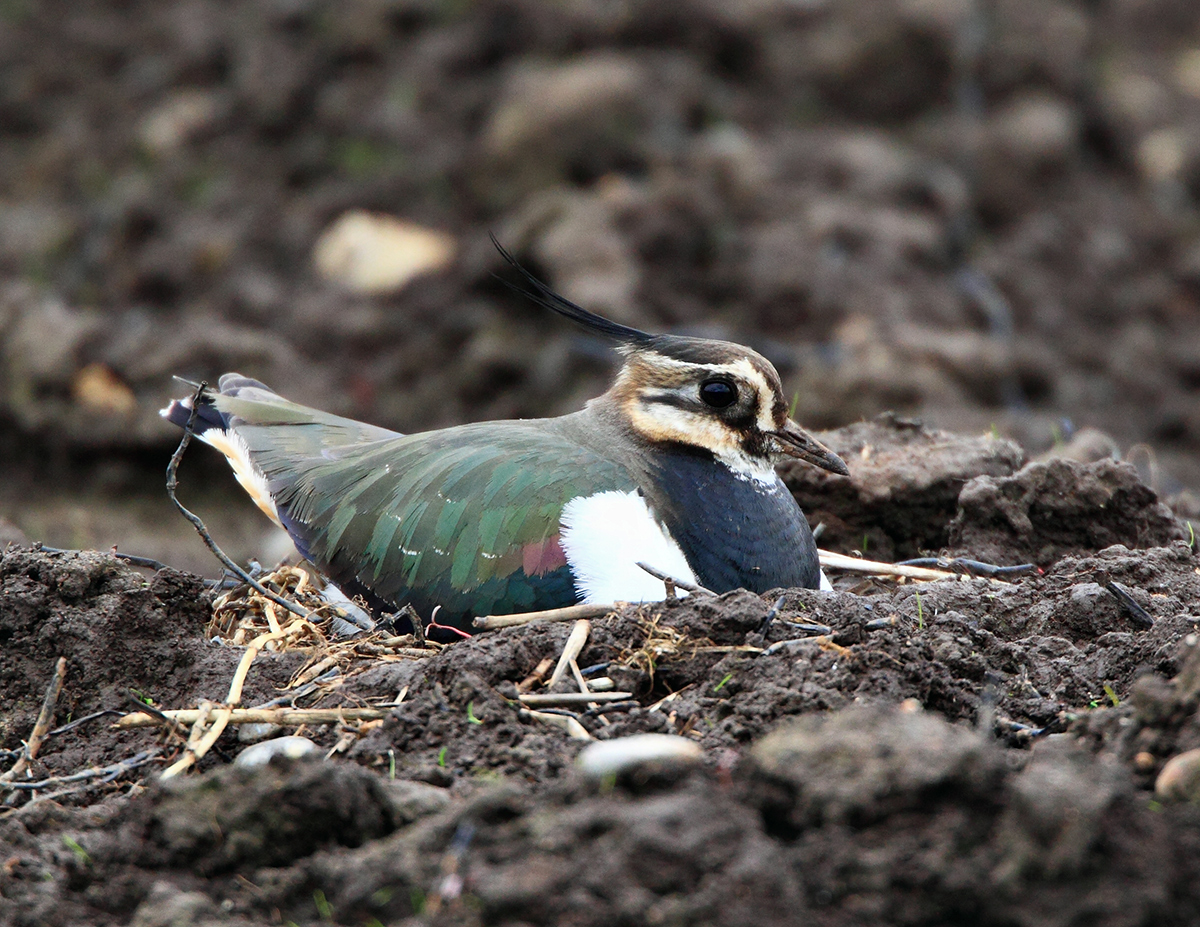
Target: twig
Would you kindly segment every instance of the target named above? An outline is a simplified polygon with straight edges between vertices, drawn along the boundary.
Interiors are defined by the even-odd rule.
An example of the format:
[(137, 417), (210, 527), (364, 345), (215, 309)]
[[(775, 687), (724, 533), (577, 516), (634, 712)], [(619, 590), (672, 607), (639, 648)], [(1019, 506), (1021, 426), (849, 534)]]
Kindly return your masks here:
[[(884, 563), (856, 558), (824, 550), (817, 550), (822, 568), (842, 570), (846, 572), (880, 576), (890, 576), (929, 581), (952, 579), (963, 581), (973, 578), (963, 574), (927, 568)], [(1000, 585), (1010, 585), (1003, 580), (990, 576), (989, 582)]]
[(523, 694), (518, 696), (519, 701), (527, 707), (536, 708), (583, 705), (593, 702), (597, 703), (622, 701), (633, 698), (633, 693), (629, 692), (583, 693), (556, 693)]
[(1152, 628), (1155, 623), (1154, 619), (1132, 596), (1127, 589), (1120, 584), (1110, 579), (1104, 579), (1100, 584), (1112, 593), (1117, 600), (1121, 608), (1128, 616), (1134, 624), (1141, 628), (1146, 629)]
[(587, 709), (584, 713), (585, 716), (590, 717), (597, 716), (602, 717), (606, 714), (632, 710), (641, 707), (639, 702), (632, 699), (600, 705)]
[(130, 690), (126, 690), (124, 694), (127, 700), (137, 705), (140, 711), (151, 715), (155, 718), (170, 732), (186, 742), (188, 735), (186, 730), (178, 721), (167, 716), (164, 712), (157, 708), (147, 704)]
[(547, 712), (524, 709), (519, 713), (522, 720), (527, 718), (557, 727), (565, 731), (571, 739), (586, 741), (590, 741), (594, 739), (591, 735), (577, 719), (569, 715), (563, 715)]
[(289, 690), (286, 694), (251, 707), (255, 709), (267, 709), (282, 706), (294, 706), (295, 702), (315, 692), (322, 684), (330, 682), (341, 675), (340, 669), (334, 668), (293, 690)]
[(120, 715), (121, 711), (114, 709), (104, 709), (79, 718), (48, 732), (46, 736), (47, 738), (56, 736), (70, 732), (90, 722), (109, 715)]
[[(570, 661), (569, 667), (581, 692), (588, 693), (594, 691), (600, 691), (600, 688), (593, 690), (589, 685), (586, 679), (582, 675), (575, 659)], [(616, 688), (614, 684), (609, 690)], [(601, 677), (606, 679), (608, 677)]]
[(473, 619), (473, 626), (483, 630), (489, 630), (521, 625), (540, 620), (551, 621), (569, 621), (586, 618), (595, 618), (606, 617), (627, 603), (618, 602), (609, 604), (582, 604), (541, 611), (509, 615), (477, 617)]
[(170, 569), (170, 567), (162, 562), (152, 558), (124, 553), (118, 551), (114, 549), (110, 552), (113, 556), (134, 566), (152, 569), (157, 572), (166, 569)]
[(43, 740), (51, 728), (55, 709), (64, 684), (67, 662), (65, 657), (59, 657), (56, 663), (52, 678), (47, 688), (41, 708), (33, 729), (21, 755), (9, 771), (0, 776), (0, 782), (8, 783), (26, 771), (32, 761), (36, 758)]
[(389, 642), (396, 640), (396, 638), (382, 640), (379, 645), (385, 655), (390, 655), (414, 659), (426, 659), (438, 655), (441, 651), (433, 648), (426, 649), (411, 647), (404, 647), (393, 645)]
[(139, 767), (151, 761), (159, 755), (158, 749), (152, 749), (105, 767), (95, 767), (67, 776), (51, 777), (35, 782), (9, 783), (6, 788), (32, 791), (94, 779), (98, 777), (106, 777), (101, 781), (112, 781), (108, 777), (116, 778), (119, 774)]
[(555, 669), (547, 685), (548, 688), (553, 688), (562, 678), (581, 652), (586, 643), (591, 627), (590, 622), (586, 619), (578, 619), (573, 627), (565, 643)]
[(902, 561), (896, 565), (904, 566), (927, 567), (982, 577), (1003, 577), (1024, 575), (1036, 571), (1036, 564), (1028, 563), (1009, 566), (1000, 566), (966, 558), (927, 557)]
[(636, 562), (637, 566), (652, 576), (667, 584), (667, 599), (674, 598), (674, 593), (672, 587), (677, 587), (689, 592), (716, 596), (714, 592), (696, 584), (673, 577), (655, 568), (644, 562)]
[(781, 624), (798, 633), (802, 633), (827, 636), (832, 634), (832, 629), (830, 626), (813, 623), (801, 623), (786, 621), (780, 621)]
[(829, 642), (828, 638), (823, 636), (818, 636), (814, 637), (799, 638), (782, 641), (773, 644), (761, 652), (761, 656), (766, 657), (801, 644), (814, 643), (819, 645), (823, 645)]
[(283, 631), (260, 635), (246, 647), (231, 683), (225, 704), (216, 709), (213, 724), (205, 733), (198, 734), (203, 728), (205, 718), (198, 719), (188, 740), (188, 745), (182, 758), (162, 772), (161, 779), (168, 779), (187, 769), (203, 758), (219, 738), (228, 724), (234, 708), (241, 700), (242, 689), (251, 664), (268, 642), (286, 638), (290, 632)]
[(395, 613), (394, 619), (402, 616), (408, 620), (412, 629), (412, 634), (416, 644), (420, 647), (425, 646), (426, 642), (425, 629), (419, 614), (412, 605), (406, 603), (399, 611)]
[(177, 498), (177, 470), (194, 433), (193, 428), (201, 398), (208, 386), (207, 382), (200, 382), (193, 397), (189, 416), (184, 429), (184, 434), (168, 465), (166, 485), (168, 496), (176, 507), (193, 525), (208, 548), (225, 567), (262, 595), (300, 617), (313, 620), (311, 612), (267, 589), (233, 561), (215, 542), (201, 519), (185, 507)]
[(525, 693), (531, 689), (544, 678), (546, 673), (549, 672), (554, 662), (553, 657), (545, 657), (529, 675), (516, 686), (518, 693)]
[(337, 669), (337, 661), (335, 656), (327, 656), (300, 672), (289, 684), (288, 688), (297, 688), (319, 677), (331, 668)]
[(785, 600), (786, 595), (780, 595), (776, 600), (769, 610), (763, 621), (758, 629), (758, 634), (765, 639), (772, 623), (777, 616)]
[(678, 698), (691, 684), (683, 688), (667, 695), (647, 708), (647, 713), (653, 713), (659, 711), (665, 703), (671, 702)]
[[(152, 558), (124, 553), (113, 548), (108, 552), (111, 556), (129, 563), (134, 566), (149, 568), (156, 570), (171, 569), (168, 565)], [(79, 553), (77, 550), (52, 547), (37, 542), (33, 545), (35, 550), (50, 554), (62, 554)]]
[[(272, 723), (284, 726), (336, 723), (342, 721), (358, 721), (379, 720), (387, 717), (388, 711), (375, 708), (342, 708), (320, 709), (288, 708), (235, 708), (230, 710), (228, 725)], [(158, 718), (145, 712), (136, 712), (124, 716), (112, 726), (117, 729), (125, 729), (149, 726), (160, 723)], [(161, 713), (168, 718), (183, 724), (193, 724), (201, 714), (201, 709), (167, 709)]]

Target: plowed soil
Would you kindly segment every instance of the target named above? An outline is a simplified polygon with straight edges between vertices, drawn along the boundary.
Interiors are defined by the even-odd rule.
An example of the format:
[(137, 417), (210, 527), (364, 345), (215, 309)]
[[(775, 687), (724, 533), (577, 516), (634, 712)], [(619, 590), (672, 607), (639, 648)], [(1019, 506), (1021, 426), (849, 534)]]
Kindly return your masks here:
[[(434, 924), (523, 925), (1194, 925), (1200, 922), (1200, 560), (1200, 8), (1194, 0), (680, 0), (676, 2), (347, 0), (3, 0), (0, 4), (0, 770), (10, 770), (32, 731), (58, 658), (67, 667), (53, 728), (27, 772), (0, 785), (0, 925)], [(223, 700), (243, 652), (210, 636), (209, 554), (163, 496), (162, 473), (177, 438), (155, 413), (180, 385), (238, 369), (298, 400), (406, 432), (490, 418), (571, 412), (610, 382), (615, 358), (500, 285), (489, 231), (570, 299), (646, 330), (721, 336), (754, 346), (777, 364), (797, 415), (850, 461), (850, 480), (792, 466), (783, 475), (831, 550), (882, 560), (948, 554), (1035, 569), (1001, 584), (979, 577), (917, 585), (836, 574), (836, 591), (683, 600), (597, 618), (579, 664), (633, 695), (610, 712), (580, 708), (575, 719), (593, 740), (672, 732), (699, 745), (701, 761), (592, 778), (575, 766), (584, 742), (520, 710), (516, 687), (564, 646), (568, 624), (482, 633), (425, 659), (338, 658), (301, 707), (384, 706), (382, 720), (304, 727), (318, 753), (250, 770), (230, 763), (251, 739), (285, 731), (227, 730), (193, 773), (160, 782), (183, 742), (161, 728), (113, 729), (118, 712)], [(363, 209), (449, 234), (458, 247), (447, 265), (391, 292), (363, 293), (316, 267), (316, 242), (343, 214)], [(183, 465), (183, 495), (233, 555), (272, 563), (280, 552), (215, 455), (196, 450)], [(291, 700), (289, 684), (324, 653), (262, 652), (245, 682), (245, 706)], [(106, 551), (115, 546), (180, 569), (137, 569)]]
[[(1195, 776), (1172, 798), (1153, 789), (1168, 759), (1200, 745), (1200, 646), (1196, 632), (1200, 564), (1187, 531), (1124, 464), (1022, 463), (1008, 441), (954, 438), (889, 418), (824, 435), (851, 463), (852, 477), (824, 496), (837, 523), (903, 551), (939, 536), (950, 554), (963, 537), (982, 543), (1004, 564), (1038, 551), (1045, 567), (1007, 583), (976, 577), (898, 586), (844, 574), (833, 593), (795, 590), (759, 597), (745, 592), (630, 608), (595, 621), (579, 665), (596, 666), (633, 697), (606, 714), (581, 707), (575, 717), (596, 740), (646, 732), (683, 734), (703, 750), (695, 767), (644, 765), (595, 780), (574, 765), (582, 742), (520, 710), (516, 686), (562, 647), (571, 625), (546, 623), (482, 633), (421, 660), (342, 659), (334, 680), (297, 704), (329, 707), (395, 703), (381, 722), (306, 727), (322, 752), (249, 770), (228, 762), (245, 746), (229, 731), (197, 772), (163, 783), (156, 776), (182, 749), (160, 729), (114, 730), (110, 715), (49, 737), (23, 782), (42, 786), (9, 793), (0, 821), (0, 920), (15, 924), (427, 923), (432, 924), (1193, 924), (1200, 912)], [(147, 575), (104, 553), (49, 553), (13, 547), (0, 559), (0, 713), (4, 748), (17, 751), (32, 727), (57, 656), (68, 659), (58, 723), (106, 709), (133, 710), (128, 691), (166, 708), (222, 699), (242, 650), (204, 637), (212, 597), (199, 577), (167, 570)], [(313, 653), (262, 653), (252, 666), (243, 704), (275, 699)], [(875, 520), (858, 502), (867, 493), (904, 505), (911, 518)], [(66, 777), (154, 751), (151, 762), (84, 783)]]

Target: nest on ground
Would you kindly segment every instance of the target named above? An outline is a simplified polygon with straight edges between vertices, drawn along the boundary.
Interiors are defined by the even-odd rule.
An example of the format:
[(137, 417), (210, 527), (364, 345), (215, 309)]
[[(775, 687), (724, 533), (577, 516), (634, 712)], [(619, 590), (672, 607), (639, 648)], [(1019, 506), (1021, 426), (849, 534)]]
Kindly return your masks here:
[(662, 624), (662, 612), (656, 612), (649, 618), (640, 613), (633, 619), (635, 627), (643, 634), (641, 642), (623, 650), (616, 659), (617, 664), (646, 672), (652, 682), (657, 666), (668, 662), (693, 659), (701, 653), (708, 653), (727, 648), (719, 648), (707, 637), (691, 637), (687, 632), (676, 627)]
[(310, 651), (311, 657), (297, 673), (293, 683), (302, 683), (335, 666), (345, 675), (354, 664), (364, 661), (420, 659), (435, 655), (445, 646), (434, 642), (419, 642), (413, 634), (396, 635), (387, 631), (378, 630), (347, 638), (336, 637), (331, 630), (332, 621), (342, 613), (339, 606), (326, 600), (319, 580), (302, 567), (285, 565), (259, 578), (260, 584), (297, 605), (306, 614), (296, 614), (263, 595), (247, 583), (240, 584), (214, 600), (212, 617), (206, 629), (208, 636), (235, 646), (246, 646), (263, 635), (272, 635), (263, 648), (272, 651)]

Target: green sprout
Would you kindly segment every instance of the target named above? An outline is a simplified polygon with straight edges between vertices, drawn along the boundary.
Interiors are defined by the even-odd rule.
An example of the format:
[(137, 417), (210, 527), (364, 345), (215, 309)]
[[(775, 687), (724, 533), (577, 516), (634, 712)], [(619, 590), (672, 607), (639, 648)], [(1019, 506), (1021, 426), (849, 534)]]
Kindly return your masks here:
[(923, 614), (923, 607), (920, 593), (915, 593), (916, 604), (917, 606), (918, 628), (924, 631), (925, 625)]
[(1103, 689), (1105, 694), (1108, 698), (1114, 708), (1119, 706), (1120, 702), (1118, 697), (1110, 684), (1104, 684)]
[(439, 750), (438, 757), (438, 766), (444, 768), (446, 765), (446, 758), (448, 749), (445, 745)]
[(313, 900), (319, 916), (324, 921), (333, 922), (333, 909), (322, 890), (316, 889), (313, 893)]
[(712, 690), (714, 694), (718, 692), (733, 678), (734, 674), (733, 672), (728, 672), (723, 678)]
[(90, 866), (91, 862), (90, 854), (73, 838), (68, 835), (63, 835), (61, 839), (65, 847), (70, 850), (75, 857), (78, 863), (83, 866)]
[(468, 703), (467, 716), (468, 723), (480, 725), (484, 722), (475, 715), (473, 709), (473, 701)]

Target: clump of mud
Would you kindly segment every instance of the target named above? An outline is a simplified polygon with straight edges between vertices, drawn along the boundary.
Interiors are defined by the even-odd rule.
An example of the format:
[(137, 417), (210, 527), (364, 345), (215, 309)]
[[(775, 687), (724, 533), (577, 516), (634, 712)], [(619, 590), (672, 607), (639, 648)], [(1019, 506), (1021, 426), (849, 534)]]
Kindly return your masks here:
[[(305, 727), (318, 752), (249, 769), (228, 765), (246, 736), (226, 733), (195, 775), (160, 783), (155, 776), (183, 747), (159, 728), (114, 731), (106, 717), (49, 736), (22, 782), (45, 783), (37, 790), (8, 790), (0, 821), (0, 919), (18, 924), (418, 922), (444, 924), (782, 923), (1188, 924), (1200, 909), (1195, 810), (1151, 791), (1171, 757), (1197, 747), (1199, 559), (1150, 490), (1113, 464), (1028, 463), (1010, 443), (930, 432), (916, 424), (884, 419), (827, 436), (851, 462), (852, 478), (825, 498), (831, 520), (909, 553), (945, 552), (926, 545), (986, 538), (990, 558), (1013, 564), (1035, 551), (1054, 552), (1039, 570), (1012, 583), (969, 577), (901, 587), (842, 575), (833, 594), (794, 589), (761, 597), (741, 592), (621, 610), (595, 622), (579, 661), (633, 696), (615, 711), (580, 708), (574, 717), (594, 740), (639, 733), (681, 734), (702, 747), (702, 763), (670, 774), (591, 780), (573, 765), (583, 742), (520, 709), (516, 696), (538, 664), (559, 654), (571, 626), (543, 623), (478, 635), (423, 659), (344, 658), (334, 679), (302, 702), (328, 708), (384, 705), (382, 720)], [(17, 752), (28, 735), (57, 655), (68, 658), (58, 724), (102, 709), (131, 710), (130, 689), (170, 709), (222, 698), (242, 650), (203, 637), (211, 600), (199, 578), (166, 570), (149, 576), (103, 553), (53, 554), (15, 547), (0, 558), (1, 748)], [(244, 704), (275, 701), (314, 653), (262, 652), (253, 664)], [(67, 776), (150, 751), (150, 764), (74, 785)], [(867, 497), (892, 500), (912, 518), (871, 517)]]

